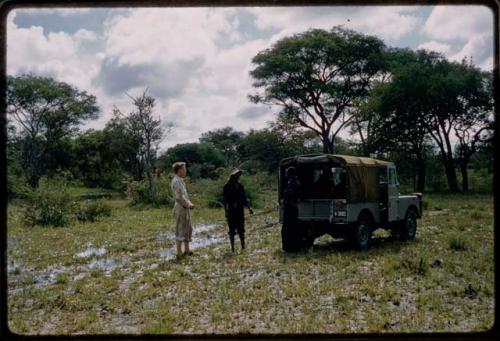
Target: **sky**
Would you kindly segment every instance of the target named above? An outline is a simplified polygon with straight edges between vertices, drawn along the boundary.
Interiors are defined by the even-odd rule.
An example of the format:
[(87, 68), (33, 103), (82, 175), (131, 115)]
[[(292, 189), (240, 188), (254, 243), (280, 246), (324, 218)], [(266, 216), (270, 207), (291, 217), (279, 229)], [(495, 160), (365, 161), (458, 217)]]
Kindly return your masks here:
[[(165, 149), (178, 143), (196, 142), (203, 132), (228, 126), (242, 131), (264, 128), (275, 116), (279, 108), (253, 104), (248, 99), (247, 95), (255, 92), (249, 72), (254, 66), (250, 61), (258, 52), (271, 47), (279, 39), (312, 28), (328, 29), (338, 25), (380, 38), (389, 46), (427, 49), (443, 53), (448, 59), (459, 61), (464, 57), (472, 58), (474, 64), (485, 70), (491, 70), (493, 63), (493, 13), (485, 6), (449, 6), (352, 6), (302, 7), (162, 8), (49, 8), (18, 9), (10, 12), (7, 21), (7, 74), (16, 76), (25, 73), (47, 76), (71, 84), (96, 96), (100, 111), (99, 119), (85, 123), (82, 129), (102, 129), (112, 115), (112, 109), (115, 105), (124, 112), (132, 110), (130, 98), (126, 94), (139, 95), (146, 89), (157, 101), (155, 112), (164, 123), (173, 123), (174, 128), (159, 147)], [(348, 130), (339, 135), (348, 137)]]

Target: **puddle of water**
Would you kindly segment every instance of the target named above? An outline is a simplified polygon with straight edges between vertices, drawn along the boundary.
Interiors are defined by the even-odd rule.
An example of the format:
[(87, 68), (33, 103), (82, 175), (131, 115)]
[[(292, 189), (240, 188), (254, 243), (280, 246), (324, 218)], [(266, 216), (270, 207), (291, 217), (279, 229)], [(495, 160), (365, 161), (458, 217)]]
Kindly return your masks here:
[(18, 262), (14, 260), (9, 260), (7, 266), (8, 273), (12, 273), (13, 272), (17, 269), (22, 269), (22, 263)]
[(163, 249), (162, 251), (161, 249), (159, 253), (160, 257), (161, 257), (168, 260), (174, 258), (176, 253), (174, 249)]
[(198, 234), (204, 232), (210, 231), (218, 227), (223, 226), (220, 224), (200, 224), (202, 225), (197, 225), (193, 227), (193, 232), (194, 234)]
[(129, 260), (127, 257), (122, 257), (117, 260), (115, 259), (102, 259), (94, 260), (85, 266), (80, 266), (56, 267), (50, 266), (38, 274), (34, 275), (34, 283), (37, 288), (55, 284), (57, 280), (58, 275), (65, 273), (70, 275), (72, 281), (78, 280), (86, 276), (90, 270), (97, 269), (103, 270), (108, 275), (113, 269)]
[(196, 249), (204, 247), (206, 247), (223, 242), (226, 239), (223, 237), (212, 237), (208, 236), (205, 238), (194, 238), (190, 244), (190, 249)]
[(95, 260), (90, 263), (89, 265), (89, 269), (99, 269), (107, 271), (113, 270), (117, 265), (117, 262), (113, 259), (98, 259), (100, 260)]
[[(222, 243), (226, 238), (221, 236), (207, 236), (203, 237), (193, 238), (190, 244), (190, 250), (195, 250), (200, 248), (207, 247), (213, 245)], [(161, 258), (168, 259), (166, 260), (175, 258), (176, 253), (175, 248), (164, 249), (160, 250), (159, 254)]]
[(64, 267), (56, 267), (50, 266), (40, 274), (34, 276), (34, 281), (35, 287), (39, 288), (42, 287), (49, 285), (55, 284), (57, 279), (58, 275), (68, 272), (68, 268)]
[[(193, 236), (196, 236), (204, 232), (212, 231), (213, 230), (218, 227), (220, 227), (223, 225), (214, 223), (210, 223), (208, 224), (204, 224), (194, 225), (193, 228)], [(161, 241), (165, 241), (174, 240), (174, 238), (173, 234), (165, 232), (158, 233), (157, 240)]]
[(99, 256), (105, 254), (107, 249), (103, 248), (89, 247), (84, 251), (76, 254), (77, 257), (81, 258), (85, 258), (89, 257), (93, 255)]

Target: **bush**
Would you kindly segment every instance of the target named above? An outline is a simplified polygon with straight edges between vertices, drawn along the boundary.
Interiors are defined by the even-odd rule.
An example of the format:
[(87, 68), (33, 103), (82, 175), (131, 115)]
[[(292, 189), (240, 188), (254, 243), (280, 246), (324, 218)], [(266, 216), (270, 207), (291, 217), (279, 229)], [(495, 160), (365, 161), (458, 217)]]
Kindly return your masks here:
[(465, 251), (467, 248), (465, 240), (460, 236), (454, 236), (449, 239), (449, 246), (452, 250), (461, 251)]
[(156, 190), (153, 198), (149, 198), (149, 183), (146, 179), (139, 181), (133, 181), (129, 184), (130, 188), (131, 204), (134, 205), (138, 205), (142, 204), (155, 206), (155, 207), (168, 205), (172, 205), (173, 201), (170, 185), (170, 177), (165, 176), (161, 176), (156, 178)]
[[(230, 170), (228, 169), (220, 172), (220, 176), (217, 180), (201, 179), (194, 182), (187, 180), (188, 190), (194, 201), (199, 201), (202, 206), (214, 208), (219, 208), (223, 207), (223, 187), (226, 183), (229, 176)], [(252, 207), (257, 208), (261, 207), (264, 199), (261, 193), (266, 190), (276, 190), (277, 182), (276, 176), (261, 172), (250, 176), (248, 173), (243, 173), (240, 181), (245, 188), (247, 199), (249, 200)]]
[(260, 171), (266, 168), (262, 161), (250, 159), (243, 162), (240, 166), (240, 168), (248, 174), (256, 174)]
[(189, 187), (193, 189), (192, 193), (192, 197), (195, 202), (200, 200), (200, 205), (207, 207), (214, 208), (223, 208), (223, 187), (227, 180), (227, 176), (221, 176), (218, 180), (202, 179), (198, 180), (195, 182), (189, 182)]
[(36, 225), (49, 226), (65, 226), (69, 223), (74, 206), (66, 182), (59, 178), (42, 178), (37, 189), (29, 194), (28, 199), (28, 207), (25, 208), (24, 215), (24, 219), (27, 224), (32, 226)]
[(79, 205), (75, 213), (78, 220), (82, 222), (93, 222), (97, 220), (102, 217), (111, 216), (111, 207), (102, 200), (87, 200)]
[(9, 201), (15, 198), (25, 199), (29, 197), (33, 190), (27, 184), (24, 177), (11, 174), (7, 173), (7, 197)]
[[(469, 169), (469, 189), (472, 191), (484, 193), (491, 193), (493, 190), (493, 174), (488, 172), (489, 171), (485, 168), (478, 170)], [(460, 181), (461, 184), (461, 178)]]

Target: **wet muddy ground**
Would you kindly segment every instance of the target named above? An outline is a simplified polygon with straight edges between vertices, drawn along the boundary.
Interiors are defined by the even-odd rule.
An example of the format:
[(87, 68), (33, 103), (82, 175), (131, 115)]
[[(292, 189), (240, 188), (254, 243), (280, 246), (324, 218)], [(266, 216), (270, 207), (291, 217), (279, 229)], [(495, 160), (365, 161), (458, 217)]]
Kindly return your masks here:
[[(9, 328), (19, 334), (185, 333), (189, 334), (266, 333), (308, 333), (480, 331), (490, 328), (493, 322), (493, 217), (491, 196), (474, 197), (445, 197), (429, 198), (429, 209), (419, 223), (416, 241), (407, 243), (394, 240), (388, 232), (380, 230), (374, 234), (371, 248), (365, 252), (356, 251), (341, 239), (320, 237), (310, 251), (287, 255), (280, 250), (280, 232), (274, 212), (251, 217), (247, 222), (247, 250), (241, 251), (237, 240), (237, 252), (231, 254), (226, 229), (219, 210), (207, 210), (196, 212), (191, 248), (195, 255), (176, 259), (172, 219), (162, 209), (132, 210), (123, 202), (116, 201), (113, 216), (101, 222), (77, 225), (64, 229), (23, 227), (15, 210), (9, 211), (8, 279)], [(466, 240), (464, 249), (453, 249), (451, 241), (454, 237)], [(433, 209), (433, 203), (438, 204), (446, 209)]]

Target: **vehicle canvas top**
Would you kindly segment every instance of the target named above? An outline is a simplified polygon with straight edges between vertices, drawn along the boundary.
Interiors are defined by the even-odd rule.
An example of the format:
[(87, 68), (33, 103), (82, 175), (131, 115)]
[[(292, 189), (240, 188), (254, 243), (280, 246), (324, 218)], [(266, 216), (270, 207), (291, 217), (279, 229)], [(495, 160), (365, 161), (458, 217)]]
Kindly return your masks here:
[(352, 203), (361, 202), (375, 202), (379, 200), (379, 178), (381, 166), (394, 165), (390, 162), (366, 157), (362, 157), (334, 154), (313, 154), (309, 155), (302, 155), (284, 159), (280, 162), (280, 166), (285, 167), (303, 164), (330, 163), (340, 165), (347, 170), (348, 178), (348, 195), (347, 200)]

